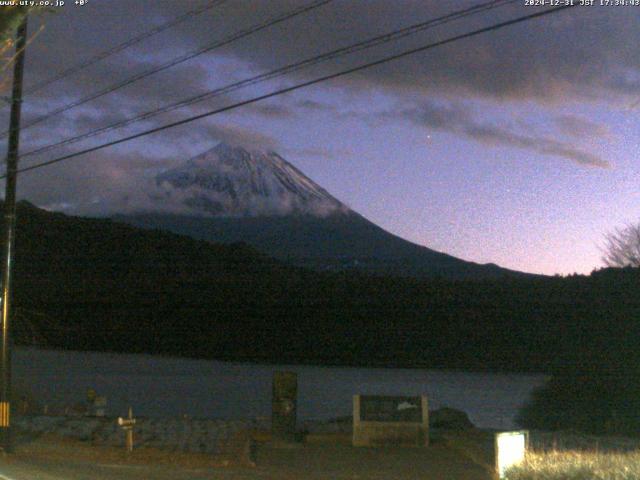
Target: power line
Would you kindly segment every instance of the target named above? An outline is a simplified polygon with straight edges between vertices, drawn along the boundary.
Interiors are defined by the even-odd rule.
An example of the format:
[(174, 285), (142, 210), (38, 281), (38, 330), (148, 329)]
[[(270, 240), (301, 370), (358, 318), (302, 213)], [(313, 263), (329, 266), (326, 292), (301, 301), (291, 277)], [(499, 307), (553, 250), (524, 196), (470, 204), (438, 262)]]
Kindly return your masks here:
[(51, 77), (35, 84), (26, 89), (25, 95), (30, 95), (53, 83), (82, 70), (94, 64), (126, 49), (154, 35), (158, 34), (183, 22), (207, 11), (226, 2), (228, 0), (213, 0), (201, 7), (189, 11), (165, 23), (151, 29), (110, 49), (106, 50)]
[[(171, 128), (179, 126), (250, 104), (297, 90), (373, 67), (387, 63), (394, 60), (478, 35), (544, 16), (577, 6), (577, 4), (568, 4), (562, 6), (523, 16), (469, 32), (451, 37), (447, 39), (428, 44), (420, 47), (414, 48), (371, 62), (307, 81), (266, 94), (223, 107), (201, 114), (125, 137), (77, 152), (19, 169), (18, 172), (24, 172), (37, 169), (109, 147), (123, 143), (155, 133)], [(5, 178), (3, 174), (0, 179)]]
[(47, 145), (38, 148), (21, 154), (21, 158), (45, 152), (57, 147), (74, 143), (119, 128), (144, 120), (224, 94), (296, 71), (345, 55), (350, 54), (409, 36), (424, 30), (466, 17), (513, 3), (520, 0), (493, 0), (416, 24), (388, 33), (376, 36), (345, 47), (340, 48), (252, 77), (194, 96), (136, 116), (128, 119), (122, 120), (100, 128)]
[[(57, 115), (116, 91), (143, 79), (201, 55), (267, 28), (322, 6), (329, 3), (334, 0), (317, 0), (307, 5), (301, 7), (240, 32), (208, 46), (201, 48), (156, 67), (138, 74), (106, 88), (102, 90), (53, 110), (25, 124), (21, 128), (25, 130), (44, 121)], [(5, 132), (0, 138), (4, 138), (9, 132)]]

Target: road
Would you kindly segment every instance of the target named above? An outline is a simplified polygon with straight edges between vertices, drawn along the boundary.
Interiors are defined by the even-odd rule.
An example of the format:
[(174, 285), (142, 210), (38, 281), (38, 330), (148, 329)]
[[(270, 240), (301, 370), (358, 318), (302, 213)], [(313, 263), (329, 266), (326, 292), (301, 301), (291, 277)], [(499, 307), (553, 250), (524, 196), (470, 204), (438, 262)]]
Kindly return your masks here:
[(48, 438), (31, 441), (16, 448), (15, 454), (0, 456), (0, 480), (250, 480), (477, 480), (490, 480), (492, 476), (484, 461), (478, 461), (445, 443), (433, 445), (425, 449), (415, 448), (355, 448), (347, 444), (309, 444), (295, 448), (274, 448), (264, 445), (258, 448), (255, 455), (255, 466), (228, 463), (205, 455), (163, 452), (136, 451), (129, 457), (119, 449), (92, 446), (87, 443), (69, 441), (65, 439)]
[(0, 480), (144, 480), (210, 480), (214, 479), (225, 480), (239, 480), (271, 478), (253, 470), (239, 468), (229, 469), (182, 468), (166, 466), (132, 465), (78, 462), (74, 460), (60, 461), (44, 461), (40, 459), (20, 458), (4, 459), (0, 460)]

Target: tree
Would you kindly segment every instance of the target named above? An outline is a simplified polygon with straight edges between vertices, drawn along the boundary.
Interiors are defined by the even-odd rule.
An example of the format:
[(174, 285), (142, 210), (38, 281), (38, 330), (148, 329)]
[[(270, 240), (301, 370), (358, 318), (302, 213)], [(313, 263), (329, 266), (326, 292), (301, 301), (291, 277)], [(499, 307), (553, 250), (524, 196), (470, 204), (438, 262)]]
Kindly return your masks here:
[(29, 10), (29, 7), (7, 6), (0, 9), (0, 41), (4, 41), (13, 37), (15, 30)]
[(605, 245), (603, 249), (603, 255), (602, 259), (607, 266), (620, 268), (625, 267), (640, 267), (640, 224), (628, 225), (623, 228), (619, 228), (605, 236)]
[(0, 93), (4, 94), (9, 87), (10, 83), (10, 75), (6, 74), (11, 70), (9, 68), (15, 58), (15, 54), (12, 50), (14, 45), (14, 35), (18, 26), (29, 12), (31, 7), (13, 6), (0, 7)]
[(616, 434), (632, 436), (638, 436), (640, 432), (640, 372), (634, 362), (620, 360), (606, 360), (601, 364), (587, 360), (581, 365), (571, 365), (556, 371), (546, 385), (535, 390), (529, 401), (520, 411), (516, 422), (523, 428), (551, 431), (564, 430), (574, 430), (590, 434)]

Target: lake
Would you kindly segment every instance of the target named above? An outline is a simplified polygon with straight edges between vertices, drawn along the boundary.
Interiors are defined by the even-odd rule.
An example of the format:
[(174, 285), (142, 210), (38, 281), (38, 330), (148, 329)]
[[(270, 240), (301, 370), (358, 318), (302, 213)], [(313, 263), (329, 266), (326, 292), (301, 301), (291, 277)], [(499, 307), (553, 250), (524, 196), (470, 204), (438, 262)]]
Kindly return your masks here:
[(271, 382), (274, 371), (292, 371), (298, 374), (298, 420), (325, 419), (352, 414), (352, 394), (427, 395), (430, 409), (446, 406), (465, 411), (475, 425), (482, 428), (513, 429), (515, 416), (519, 408), (526, 402), (534, 388), (544, 383), (546, 375), (474, 373), (413, 369), (401, 369), (267, 365), (161, 357), (145, 355), (55, 351), (32, 348), (15, 348), (13, 358), (13, 376), (15, 385), (25, 385), (41, 405), (46, 404), (53, 410), (84, 401), (87, 389), (92, 388), (108, 399), (107, 415), (124, 415), (131, 404), (135, 415), (152, 417), (184, 415), (217, 418), (242, 418), (269, 417), (271, 410)]

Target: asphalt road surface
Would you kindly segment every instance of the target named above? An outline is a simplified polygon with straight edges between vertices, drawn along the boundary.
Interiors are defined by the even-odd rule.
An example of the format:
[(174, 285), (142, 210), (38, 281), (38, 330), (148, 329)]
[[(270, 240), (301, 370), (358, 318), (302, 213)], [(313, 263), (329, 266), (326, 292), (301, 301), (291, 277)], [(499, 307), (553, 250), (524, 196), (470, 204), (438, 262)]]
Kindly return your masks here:
[(146, 453), (141, 450), (128, 457), (120, 450), (92, 446), (85, 443), (53, 439), (29, 442), (16, 449), (15, 454), (0, 456), (0, 480), (242, 480), (423, 480), (490, 480), (492, 476), (486, 464), (445, 444), (438, 444), (425, 448), (356, 448), (343, 444), (314, 444), (291, 448), (273, 448), (263, 445), (255, 453), (255, 466), (212, 461), (212, 457), (174, 453)]

